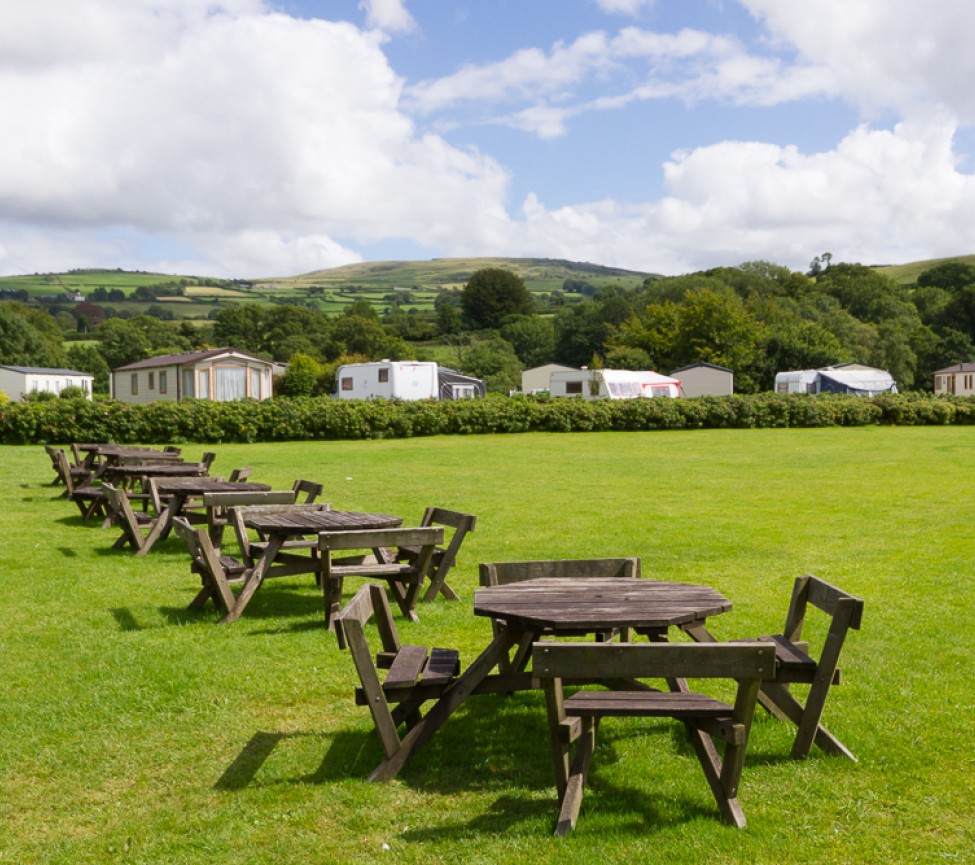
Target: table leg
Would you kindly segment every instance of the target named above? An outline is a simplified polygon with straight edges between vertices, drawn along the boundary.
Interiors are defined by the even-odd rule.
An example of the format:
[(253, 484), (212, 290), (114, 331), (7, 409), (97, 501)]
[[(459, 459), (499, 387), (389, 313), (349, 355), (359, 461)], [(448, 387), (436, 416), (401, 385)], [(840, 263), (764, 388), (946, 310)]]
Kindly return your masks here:
[(141, 548), (134, 553), (136, 557), (144, 556), (160, 538), (165, 538), (169, 533), (172, 527), (172, 520), (182, 506), (185, 497), (174, 495), (162, 511), (146, 537)]
[(425, 715), (404, 737), (398, 751), (386, 760), (369, 776), (369, 780), (388, 780), (395, 777), (414, 753), (427, 742), (471, 693), (488, 675), (510, 648), (518, 641), (520, 633), (503, 629), (489, 644), (485, 649), (449, 687)]
[(229, 623), (237, 620), (262, 583), (286, 538), (284, 534), (273, 534), (269, 539), (266, 547), (251, 572), (246, 578), (242, 588), (235, 600), (232, 608), (220, 622)]

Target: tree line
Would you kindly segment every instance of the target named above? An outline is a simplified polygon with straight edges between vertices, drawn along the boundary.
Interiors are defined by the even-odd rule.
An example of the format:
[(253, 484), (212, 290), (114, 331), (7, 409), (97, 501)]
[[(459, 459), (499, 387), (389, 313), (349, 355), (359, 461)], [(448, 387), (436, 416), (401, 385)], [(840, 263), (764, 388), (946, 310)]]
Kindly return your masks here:
[(499, 267), (474, 272), (462, 290), (441, 291), (432, 313), (422, 314), (396, 307), (382, 315), (368, 302), (360, 299), (332, 317), (311, 306), (240, 304), (223, 306), (209, 322), (165, 321), (151, 315), (105, 319), (90, 331), (94, 342), (65, 347), (66, 323), (37, 307), (15, 301), (0, 302), (0, 364), (75, 368), (96, 375), (95, 391), (107, 392), (109, 369), (151, 356), (217, 346), (231, 346), (291, 365), (278, 384), (280, 394), (305, 395), (331, 392), (338, 364), (384, 358), (425, 360), (448, 353), (451, 367), (486, 379), (490, 389), (501, 393), (519, 387), (521, 369), (552, 362), (575, 366), (657, 370), (664, 373), (701, 360), (734, 370), (737, 391), (749, 394), (771, 389), (777, 371), (811, 368), (852, 361), (888, 369), (902, 390), (930, 390), (935, 369), (975, 359), (975, 267), (955, 260), (925, 270), (913, 285), (902, 285), (868, 266), (833, 262), (827, 253), (806, 274), (761, 261), (670, 277), (650, 277), (638, 288), (569, 286), (558, 305), (541, 306), (517, 274)]

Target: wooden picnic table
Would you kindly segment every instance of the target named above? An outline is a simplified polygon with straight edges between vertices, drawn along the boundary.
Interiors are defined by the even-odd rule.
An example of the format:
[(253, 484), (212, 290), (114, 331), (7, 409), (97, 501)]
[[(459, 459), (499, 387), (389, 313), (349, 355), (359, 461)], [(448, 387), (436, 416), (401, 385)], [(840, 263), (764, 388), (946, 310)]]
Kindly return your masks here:
[(460, 676), (456, 678), (419, 722), (404, 735), (399, 750), (381, 764), (370, 777), (373, 781), (394, 778), (417, 749), (427, 742), (471, 693), (524, 689), (526, 685), (526, 673), (516, 665), (511, 672), (489, 676), (516, 646), (516, 657), (530, 658), (531, 645), (544, 633), (556, 636), (606, 632), (628, 627), (655, 640), (664, 640), (670, 627), (679, 627), (694, 636), (705, 634), (706, 618), (731, 610), (731, 602), (715, 589), (705, 586), (642, 579), (608, 578), (569, 579), (545, 578), (475, 589), (474, 614), (490, 618), (501, 624), (490, 643)]
[(135, 464), (124, 464), (106, 465), (97, 473), (98, 477), (112, 483), (127, 486), (136, 480), (148, 477), (163, 478), (196, 477), (207, 475), (208, 468), (204, 463), (196, 462), (185, 462), (177, 460), (150, 462)]
[(317, 535), (323, 532), (355, 531), (396, 527), (402, 525), (402, 518), (388, 514), (324, 509), (311, 509), (307, 506), (299, 505), (292, 508), (284, 506), (267, 509), (257, 508), (245, 510), (244, 526), (255, 530), (267, 540), (265, 545), (236, 598), (233, 609), (225, 616), (223, 622), (233, 622), (239, 617), (266, 578), (304, 573), (319, 573), (321, 566), (315, 549), (310, 547), (308, 556), (282, 550), (288, 540), (297, 536)]
[(100, 462), (112, 465), (116, 464), (126, 457), (157, 459), (161, 461), (180, 460), (179, 454), (158, 449), (143, 446), (108, 444), (110, 443), (80, 443), (73, 446), (79, 451), (86, 453), (85, 466), (90, 469)]
[(221, 478), (190, 476), (155, 475), (155, 470), (164, 466), (156, 466), (152, 472), (144, 472), (152, 481), (159, 495), (168, 497), (165, 504), (161, 506), (157, 520), (150, 533), (146, 538), (142, 549), (136, 552), (137, 557), (145, 555), (155, 542), (168, 536), (172, 528), (173, 518), (182, 514), (187, 501), (192, 497), (200, 497), (209, 492), (247, 492), (268, 491), (272, 488), (268, 484), (251, 482), (227, 481)]

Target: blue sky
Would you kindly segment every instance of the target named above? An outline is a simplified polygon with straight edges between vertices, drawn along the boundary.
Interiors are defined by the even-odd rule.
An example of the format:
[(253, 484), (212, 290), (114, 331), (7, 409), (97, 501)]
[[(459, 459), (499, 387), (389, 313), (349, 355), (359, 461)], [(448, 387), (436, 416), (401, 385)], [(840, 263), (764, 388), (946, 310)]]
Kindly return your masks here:
[(0, 274), (101, 266), (243, 278), (297, 274), (358, 261), (484, 255), (566, 258), (666, 274), (762, 259), (800, 269), (826, 250), (837, 260), (884, 264), (975, 252), (975, 53), (970, 50), (975, 5), (967, 0), (490, 0), (33, 0), (0, 8)]

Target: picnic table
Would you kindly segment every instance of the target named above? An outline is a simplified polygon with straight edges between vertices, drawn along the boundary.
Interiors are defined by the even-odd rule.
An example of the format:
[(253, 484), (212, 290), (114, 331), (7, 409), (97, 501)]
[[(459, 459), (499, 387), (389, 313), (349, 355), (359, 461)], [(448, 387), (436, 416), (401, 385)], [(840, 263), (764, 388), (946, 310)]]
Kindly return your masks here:
[(396, 776), (415, 751), (428, 741), (472, 692), (514, 691), (526, 687), (525, 665), (516, 665), (500, 675), (489, 676), (506, 658), (511, 648), (517, 648), (516, 657), (529, 658), (532, 645), (543, 633), (556, 636), (607, 632), (627, 627), (654, 640), (665, 640), (669, 629), (676, 626), (694, 635), (703, 636), (707, 618), (731, 610), (731, 602), (716, 590), (708, 586), (639, 579), (613, 578), (568, 579), (543, 578), (475, 589), (474, 615), (487, 617), (501, 625), (480, 655), (451, 684), (425, 714), (403, 737), (399, 749), (372, 773), (370, 780), (385, 780)]
[(209, 468), (203, 463), (197, 462), (186, 462), (179, 460), (170, 460), (157, 462), (141, 462), (137, 464), (105, 464), (97, 474), (98, 477), (116, 485), (128, 486), (133, 482), (147, 477), (162, 478), (194, 477), (206, 475)]
[(307, 573), (320, 574), (321, 564), (315, 547), (309, 546), (307, 555), (284, 550), (286, 543), (297, 536), (318, 535), (323, 532), (336, 532), (391, 528), (402, 525), (402, 518), (388, 514), (311, 508), (299, 505), (294, 507), (254, 508), (245, 509), (243, 522), (246, 528), (253, 529), (266, 539), (261, 552), (236, 598), (233, 608), (222, 621), (231, 622), (237, 620), (265, 579), (273, 577)]
[(79, 451), (86, 454), (84, 465), (91, 470), (98, 464), (105, 463), (112, 465), (118, 464), (121, 460), (128, 457), (152, 459), (161, 461), (180, 460), (179, 454), (158, 449), (141, 446), (112, 444), (108, 443), (80, 443), (73, 446)]
[(129, 468), (141, 468), (144, 475), (148, 475), (158, 494), (167, 497), (165, 504), (160, 506), (157, 519), (143, 545), (136, 555), (143, 556), (158, 540), (167, 538), (171, 531), (174, 517), (182, 515), (188, 499), (205, 495), (212, 492), (249, 492), (268, 491), (272, 488), (268, 484), (251, 482), (228, 481), (218, 478), (199, 476), (183, 476), (170, 472), (163, 475), (157, 475), (156, 470), (164, 466), (153, 466), (151, 472), (145, 472), (146, 466)]

